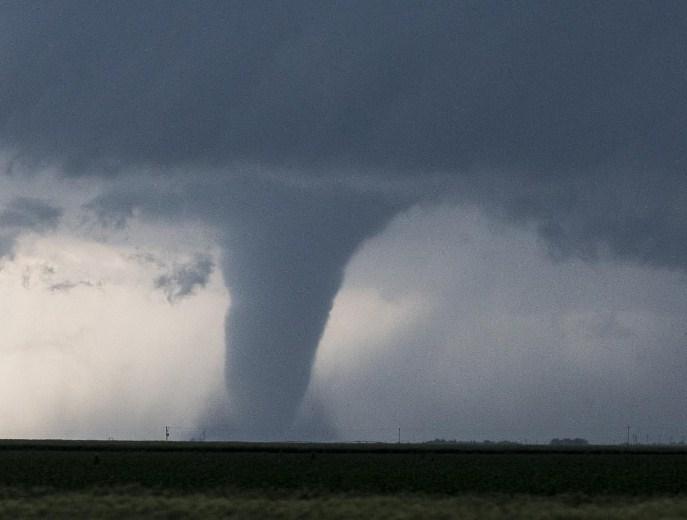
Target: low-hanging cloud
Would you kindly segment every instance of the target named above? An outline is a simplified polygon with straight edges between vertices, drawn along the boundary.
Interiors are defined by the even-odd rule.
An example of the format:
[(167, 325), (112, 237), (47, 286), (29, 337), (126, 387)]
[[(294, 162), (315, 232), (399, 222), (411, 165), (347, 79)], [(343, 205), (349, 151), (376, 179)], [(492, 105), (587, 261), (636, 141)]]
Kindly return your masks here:
[(44, 232), (56, 229), (62, 215), (62, 210), (46, 201), (40, 199), (24, 197), (18, 197), (9, 201), (5, 206), (0, 209), (0, 258), (12, 253), (16, 238), (25, 232)]
[(214, 263), (210, 257), (199, 255), (190, 262), (183, 264), (174, 266), (170, 273), (164, 274), (157, 277), (154, 282), (155, 288), (161, 290), (166, 296), (167, 300), (171, 303), (175, 303), (184, 298), (193, 294), (197, 289), (205, 287), (214, 268)]
[(93, 287), (94, 283), (90, 281), (86, 280), (81, 280), (77, 281), (64, 281), (52, 284), (48, 288), (50, 292), (68, 292), (76, 288), (81, 287)]
[(0, 226), (5, 229), (20, 231), (24, 230), (37, 231), (42, 231), (55, 228), (61, 215), (61, 210), (47, 202), (39, 199), (20, 197), (14, 199), (7, 204), (0, 213)]
[(111, 190), (92, 205), (99, 217), (121, 227), (138, 209), (159, 218), (197, 218), (215, 227), (224, 252), (221, 269), (234, 297), (227, 321), (228, 352), (227, 381), (236, 412), (253, 435), (268, 435), (284, 430), (305, 392), (315, 351), (349, 257), (403, 208), (415, 203), (440, 199), (473, 203), (508, 221), (535, 225), (554, 257), (608, 258), (683, 271), (687, 264), (687, 210), (684, 172), (687, 162), (682, 132), (687, 116), (687, 69), (683, 56), (687, 7), (681, 2), (457, 2), (400, 5), (396, 2), (295, 2), (273, 5), (204, 1), (97, 2), (70, 0), (30, 5), (15, 0), (2, 4), (0, 20), (0, 147), (11, 156), (10, 173), (51, 165), (67, 175), (93, 176), (106, 180)]

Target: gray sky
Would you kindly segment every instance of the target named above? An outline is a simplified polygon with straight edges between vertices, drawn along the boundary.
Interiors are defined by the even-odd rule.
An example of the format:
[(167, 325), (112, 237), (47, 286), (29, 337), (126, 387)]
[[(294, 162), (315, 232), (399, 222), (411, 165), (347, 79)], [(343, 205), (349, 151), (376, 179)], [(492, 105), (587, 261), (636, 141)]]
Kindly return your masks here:
[[(418, 439), (434, 437), (542, 439), (576, 435), (614, 442), (627, 423), (652, 436), (681, 436), (685, 327), (684, 320), (687, 229), (686, 150), (681, 130), (687, 120), (686, 8), (682, 2), (293, 2), (281, 3), (123, 1), (5, 2), (0, 5), (0, 141), (3, 167), (0, 233), (5, 310), (16, 320), (40, 317), (34, 331), (10, 326), (2, 343), (18, 396), (40, 391), (17, 375), (30, 366), (38, 379), (74, 389), (44, 393), (20, 433), (81, 431), (94, 435), (120, 416), (122, 436), (143, 436), (157, 428), (142, 422), (176, 420), (186, 427), (251, 438), (298, 436), (376, 437), (399, 424)], [(91, 381), (109, 377), (111, 391), (132, 397), (109, 403)], [(205, 360), (190, 379), (178, 378), (187, 356)], [(173, 315), (193, 301), (203, 319), (175, 321)], [(61, 319), (46, 318), (54, 298), (63, 299)], [(122, 310), (109, 312), (113, 290), (122, 298)], [(126, 374), (147, 373), (158, 363), (157, 376), (147, 381)], [(77, 351), (82, 376), (70, 375)], [(144, 346), (123, 352), (123, 341)]]

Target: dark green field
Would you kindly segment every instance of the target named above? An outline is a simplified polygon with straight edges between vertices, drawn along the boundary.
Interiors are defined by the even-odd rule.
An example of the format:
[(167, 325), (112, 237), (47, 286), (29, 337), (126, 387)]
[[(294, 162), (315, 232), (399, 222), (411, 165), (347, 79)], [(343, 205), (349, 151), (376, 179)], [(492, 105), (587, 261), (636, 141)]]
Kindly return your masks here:
[(3, 441), (0, 445), (0, 514), (5, 517), (50, 515), (57, 516), (214, 516), (302, 518), (307, 517), (395, 517), (532, 518), (687, 517), (687, 450), (674, 448), (595, 447), (559, 448), (514, 446), (503, 447), (361, 444), (270, 444), (135, 442)]

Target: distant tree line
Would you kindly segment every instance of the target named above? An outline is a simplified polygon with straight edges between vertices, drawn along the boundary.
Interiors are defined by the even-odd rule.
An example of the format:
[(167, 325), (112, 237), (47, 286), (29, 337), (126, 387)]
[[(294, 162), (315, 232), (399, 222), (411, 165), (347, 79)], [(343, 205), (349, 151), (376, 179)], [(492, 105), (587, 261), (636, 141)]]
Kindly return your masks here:
[[(501, 446), (506, 445), (522, 445), (518, 442), (505, 440), (497, 441), (488, 440), (478, 441), (473, 440), (469, 441), (464, 441), (453, 439), (436, 438), (429, 441), (425, 441), (425, 444), (458, 444), (481, 445), (497, 445)], [(554, 438), (548, 444), (552, 446), (582, 446), (589, 445), (589, 440), (582, 438)]]
[(581, 438), (566, 438), (558, 439), (560, 438), (555, 438), (550, 441), (549, 445), (558, 446), (562, 445), (567, 446), (574, 445), (572, 446), (588, 445), (589, 443), (587, 439)]
[(497, 441), (488, 440), (478, 441), (472, 440), (468, 441), (464, 441), (453, 439), (449, 439), (437, 438), (432, 440), (423, 442), (426, 444), (458, 444), (481, 445), (520, 445), (520, 443), (512, 441), (505, 440)]

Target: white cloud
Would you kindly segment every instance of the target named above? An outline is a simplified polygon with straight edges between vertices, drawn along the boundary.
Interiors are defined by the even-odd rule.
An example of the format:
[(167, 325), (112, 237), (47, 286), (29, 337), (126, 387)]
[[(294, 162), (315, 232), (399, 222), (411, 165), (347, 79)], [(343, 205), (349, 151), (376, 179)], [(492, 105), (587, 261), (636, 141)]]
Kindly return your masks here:
[[(149, 438), (159, 436), (165, 424), (194, 427), (211, 396), (223, 386), (223, 321), (228, 299), (219, 273), (213, 274), (205, 290), (172, 307), (152, 285), (156, 267), (135, 261), (131, 249), (60, 236), (51, 238), (23, 240), (15, 257), (0, 274), (0, 287), (3, 293), (0, 308), (4, 326), (0, 330), (0, 414), (4, 417), (0, 436), (40, 437), (44, 436)], [(50, 291), (56, 283), (67, 283), (71, 280), (89, 281), (68, 291)], [(28, 269), (32, 282), (27, 286), (22, 278)]]
[(552, 261), (533, 230), (500, 226), (471, 208), (416, 209), (398, 218), (384, 234), (369, 242), (353, 260), (322, 345), (311, 390), (331, 413), (330, 419), (344, 438), (394, 439), (399, 424), (407, 439), (423, 440), (434, 437), (548, 440), (556, 436), (581, 436), (609, 443), (621, 439), (626, 423), (654, 438), (687, 435), (680, 427), (687, 418), (675, 397), (687, 391), (683, 376), (687, 363), (684, 318), (687, 308), (684, 296), (687, 284), (680, 273), (612, 262)]

